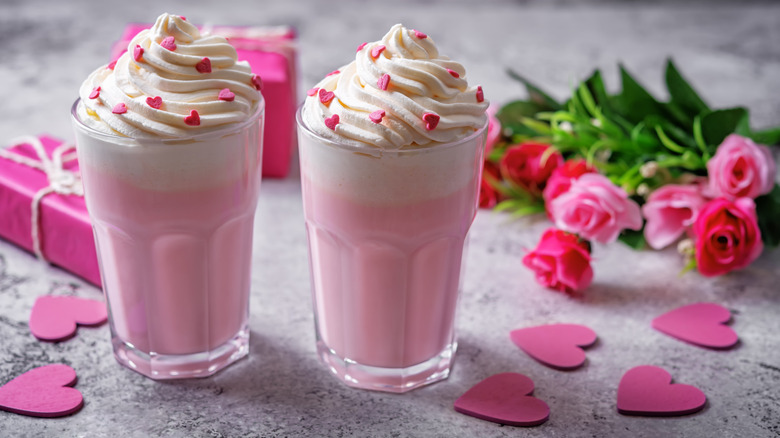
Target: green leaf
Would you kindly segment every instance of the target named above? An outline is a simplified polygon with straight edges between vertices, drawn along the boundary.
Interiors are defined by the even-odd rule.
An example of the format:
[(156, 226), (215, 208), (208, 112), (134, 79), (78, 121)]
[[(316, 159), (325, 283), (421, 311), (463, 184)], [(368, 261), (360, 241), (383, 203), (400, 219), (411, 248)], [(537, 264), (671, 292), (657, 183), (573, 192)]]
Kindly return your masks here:
[(758, 223), (761, 234), (762, 240), (767, 247), (774, 247), (780, 244), (780, 187), (776, 184), (773, 189), (769, 194), (757, 197), (755, 200), (758, 219)]
[(534, 84), (519, 74), (508, 68), (507, 72), (510, 77), (520, 82), (525, 86), (531, 101), (546, 110), (559, 110), (563, 108), (563, 106)]
[(754, 132), (749, 135), (756, 143), (767, 145), (775, 145), (780, 143), (780, 127), (776, 127), (765, 130)]
[(704, 111), (708, 111), (709, 107), (692, 87), (679, 72), (671, 59), (668, 59), (665, 76), (666, 84), (671, 98), (671, 102), (684, 111), (691, 118), (692, 118)]
[(618, 238), (619, 240), (633, 249), (638, 250), (645, 248), (646, 242), (642, 230), (634, 230), (624, 229), (621, 233)]
[(630, 122), (634, 124), (640, 123), (647, 117), (651, 115), (664, 115), (664, 107), (638, 83), (621, 64), (620, 69), (622, 84), (622, 90), (620, 94), (613, 97), (611, 102), (617, 113), (622, 116)]
[(498, 112), (496, 116), (501, 123), (502, 128), (510, 130), (511, 132), (510, 136), (515, 135), (525, 135), (532, 136), (538, 133), (524, 124), (523, 118), (534, 118), (537, 113), (546, 110), (543, 107), (533, 102), (517, 100), (509, 103), (503, 106)]
[(748, 130), (748, 111), (744, 108), (738, 107), (736, 108), (724, 109), (712, 111), (704, 114), (701, 119), (701, 134), (707, 145), (716, 147), (729, 135), (736, 132), (744, 135), (750, 133), (744, 131)]

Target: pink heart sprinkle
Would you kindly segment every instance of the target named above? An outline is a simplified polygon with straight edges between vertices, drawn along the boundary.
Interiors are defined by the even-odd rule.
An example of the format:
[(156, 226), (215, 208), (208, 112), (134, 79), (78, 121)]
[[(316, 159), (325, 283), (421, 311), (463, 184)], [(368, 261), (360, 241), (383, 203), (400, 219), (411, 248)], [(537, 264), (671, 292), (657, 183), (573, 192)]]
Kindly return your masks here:
[(376, 59), (386, 48), (384, 45), (377, 45), (379, 46), (374, 46), (371, 50), (371, 54), (372, 58)]
[(260, 76), (255, 74), (253, 74), (251, 78), (251, 82), (255, 88), (259, 91), (262, 90), (263, 86), (263, 82)]
[(372, 122), (377, 123), (381, 123), (381, 122), (384, 116), (385, 118), (386, 113), (385, 111), (380, 109), (373, 112), (369, 114), (369, 118)]
[(357, 52), (359, 52), (369, 43), (365, 42), (361, 44), (357, 47)]
[(146, 103), (151, 107), (156, 109), (160, 109), (162, 104), (162, 98), (159, 96), (157, 96), (153, 98), (151, 97), (147, 97), (146, 99)]
[(731, 312), (726, 308), (714, 303), (697, 303), (678, 308), (655, 318), (652, 322), (652, 327), (666, 334), (686, 342), (699, 346), (720, 349), (733, 347), (739, 341), (736, 334), (730, 327), (723, 325), (731, 319)]
[(114, 114), (123, 114), (127, 112), (127, 108), (125, 103), (121, 102), (120, 102), (113, 107), (112, 112)]
[(331, 72), (326, 75), (326, 77), (338, 74), (341, 72), (339, 70), (335, 70)]
[(313, 96), (316, 95), (319, 89), (318, 87), (313, 87), (307, 91), (307, 95), (309, 96)]
[(619, 383), (617, 394), (617, 409), (619, 413), (626, 415), (661, 416), (675, 416), (691, 414), (697, 412), (703, 408), (706, 402), (706, 397), (704, 393), (694, 386), (683, 384), (671, 384), (672, 377), (665, 369), (654, 366), (644, 365), (632, 368), (624, 374)]
[(448, 68), (449, 69), (446, 69), (449, 74), (455, 78), (459, 78), (461, 76), (457, 72)]
[(172, 36), (168, 36), (161, 41), (160, 46), (171, 51), (175, 51), (177, 47), (175, 43), (175, 38)]
[(117, 61), (115, 60), (108, 64), (106, 68), (112, 70), (115, 68)]
[(223, 88), (218, 94), (218, 98), (219, 100), (228, 101), (233, 101), (235, 97), (235, 94), (228, 88)]
[(496, 423), (514, 426), (537, 426), (547, 421), (549, 417), (549, 407), (544, 401), (532, 396), (534, 385), (533, 381), (526, 376), (518, 373), (502, 373), (488, 377), (471, 388), (454, 402), (454, 408), (457, 412)]
[(415, 30), (413, 31), (416, 37), (420, 39), (424, 39), (427, 38), (427, 35), (424, 33), (417, 30)]
[(61, 341), (74, 336), (78, 325), (95, 326), (103, 324), (107, 321), (107, 312), (105, 303), (101, 301), (69, 296), (47, 296), (38, 297), (32, 309), (29, 321), (30, 330), (36, 338), (46, 341)]
[(339, 122), (339, 118), (338, 114), (333, 114), (332, 116), (324, 119), (324, 122), (327, 127), (335, 131), (336, 126)]
[(191, 110), (189, 115), (184, 118), (185, 125), (186, 124), (190, 126), (196, 126), (200, 125), (200, 118), (198, 112), (195, 110)]
[(319, 99), (324, 105), (328, 106), (335, 96), (334, 92), (330, 92), (324, 89), (325, 88), (320, 88), (318, 93), (319, 95)]
[(434, 113), (423, 113), (422, 119), (426, 124), (425, 126), (426, 130), (434, 130), (437, 126), (440, 120), (440, 116)]
[(377, 84), (378, 88), (381, 90), (387, 90), (390, 80), (390, 75), (386, 73), (385, 73), (378, 79)]
[(184, 21), (187, 21), (187, 18), (184, 16), (180, 16), (180, 19)]
[(584, 364), (586, 357), (581, 347), (587, 347), (595, 343), (597, 336), (595, 332), (586, 326), (575, 324), (550, 324), (514, 330), (510, 333), (511, 340), (527, 354), (544, 365), (563, 370), (571, 370), (579, 367)]
[(133, 56), (135, 61), (137, 62), (141, 62), (143, 56), (144, 50), (140, 45), (136, 45), (133, 52)]
[(205, 74), (206, 73), (210, 73), (212, 72), (212, 68), (210, 59), (207, 57), (203, 57), (195, 66), (196, 70), (201, 73)]
[(484, 101), (484, 94), (481, 86), (478, 86), (477, 89), (476, 93), (476, 97), (477, 101), (481, 103), (482, 102)]
[(99, 95), (101, 90), (101, 87), (99, 86), (96, 87), (95, 86), (89, 95), (89, 99), (95, 99), (100, 96)]
[(67, 416), (80, 410), (83, 405), (83, 396), (77, 389), (70, 387), (76, 384), (77, 378), (76, 373), (70, 366), (62, 364), (50, 364), (27, 371), (0, 387), (0, 409), (14, 413), (28, 416), (49, 418)]

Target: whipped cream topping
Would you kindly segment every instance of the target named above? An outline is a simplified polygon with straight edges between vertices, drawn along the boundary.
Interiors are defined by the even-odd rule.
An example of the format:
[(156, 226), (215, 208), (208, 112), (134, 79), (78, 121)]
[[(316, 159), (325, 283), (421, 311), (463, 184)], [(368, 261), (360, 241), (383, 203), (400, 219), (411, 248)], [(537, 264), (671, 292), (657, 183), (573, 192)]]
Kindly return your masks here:
[(359, 47), (354, 61), (327, 76), (309, 91), (303, 110), (303, 120), (307, 127), (322, 137), (335, 141), (360, 146), (372, 146), (387, 150), (428, 146), (455, 141), (485, 126), (488, 103), (484, 98), (481, 87), (469, 87), (464, 66), (440, 54), (432, 38), (420, 32), (396, 24), (380, 41), (364, 44)]
[(242, 122), (255, 113), (262, 98), (259, 92), (260, 79), (252, 73), (248, 63), (237, 61), (236, 51), (225, 38), (215, 35), (202, 35), (196, 27), (181, 17), (165, 13), (158, 17), (152, 28), (142, 31), (131, 40), (125, 53), (112, 65), (100, 67), (85, 80), (80, 89), (81, 104), (79, 108), (79, 117), (84, 124), (98, 131), (136, 138), (150, 137), (181, 138), (222, 128), (227, 124)]

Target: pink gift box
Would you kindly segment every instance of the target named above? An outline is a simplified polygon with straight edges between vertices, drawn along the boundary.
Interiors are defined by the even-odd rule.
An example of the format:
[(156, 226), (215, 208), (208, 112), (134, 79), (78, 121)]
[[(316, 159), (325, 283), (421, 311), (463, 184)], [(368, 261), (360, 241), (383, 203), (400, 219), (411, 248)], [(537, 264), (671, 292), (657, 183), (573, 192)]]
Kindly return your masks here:
[[(96, 285), (101, 284), (93, 233), (83, 197), (75, 195), (63, 195), (51, 193), (41, 199), (38, 210), (39, 238), (42, 253), (49, 262), (75, 274)], [(40, 190), (49, 186), (51, 182), (43, 171), (0, 157), (0, 236), (29, 251), (33, 252), (32, 213), (33, 198)], [(25, 143), (4, 150), (12, 154), (17, 154), (35, 161), (41, 161), (31, 144)], [(38, 137), (50, 159), (54, 149), (64, 142), (48, 136)], [(78, 164), (75, 159), (64, 163), (63, 169), (78, 172)]]
[[(248, 61), (254, 73), (260, 76), (263, 82), (262, 93), (266, 101), (262, 174), (269, 177), (284, 177), (289, 173), (292, 151), (296, 143), (294, 115), (296, 108), (296, 58), (295, 33), (291, 27), (250, 27), (214, 26), (204, 30), (226, 37), (236, 49), (238, 59)], [(111, 59), (116, 59), (125, 51), (130, 40), (141, 30), (149, 28), (150, 24), (132, 24), (127, 25), (121, 38), (113, 45)]]

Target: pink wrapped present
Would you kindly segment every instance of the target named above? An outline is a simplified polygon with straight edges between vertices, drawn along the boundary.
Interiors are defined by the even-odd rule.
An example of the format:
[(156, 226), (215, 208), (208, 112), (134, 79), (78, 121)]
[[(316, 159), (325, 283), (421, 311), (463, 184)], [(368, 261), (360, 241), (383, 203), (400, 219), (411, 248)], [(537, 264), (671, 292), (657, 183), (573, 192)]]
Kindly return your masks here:
[[(296, 91), (296, 54), (295, 33), (293, 29), (287, 26), (273, 27), (254, 27), (212, 26), (201, 30), (226, 37), (236, 49), (238, 59), (248, 61), (254, 73), (260, 76), (263, 82), (262, 93), (266, 102), (263, 159), (262, 174), (269, 177), (284, 177), (289, 173), (292, 151), (296, 143), (295, 129)], [(151, 24), (132, 24), (126, 27), (120, 40), (113, 45), (111, 59), (116, 59), (125, 51), (130, 40), (141, 30), (149, 28)]]
[(101, 284), (96, 251), (92, 229), (86, 208), (73, 145), (63, 145), (62, 141), (47, 136), (23, 138), (6, 148), (0, 148), (0, 236), (35, 254), (40, 258), (71, 272), (98, 286)]

